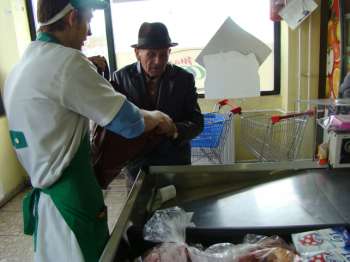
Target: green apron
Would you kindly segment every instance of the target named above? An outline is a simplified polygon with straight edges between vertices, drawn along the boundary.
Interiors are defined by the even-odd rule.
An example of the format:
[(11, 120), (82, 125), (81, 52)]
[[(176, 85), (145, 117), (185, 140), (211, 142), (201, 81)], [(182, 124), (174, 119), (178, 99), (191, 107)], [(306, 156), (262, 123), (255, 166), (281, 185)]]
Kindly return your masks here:
[[(90, 147), (88, 135), (82, 142), (75, 156), (68, 167), (64, 171), (60, 179), (50, 187), (45, 189), (34, 189), (26, 195), (23, 202), (24, 234), (34, 234), (34, 241), (36, 241), (36, 231), (38, 219), (41, 219), (37, 212), (37, 205), (41, 192), (48, 194), (52, 200), (67, 224), (75, 235), (84, 257), (85, 261), (98, 261), (99, 258), (109, 237), (107, 221), (107, 210), (104, 201), (102, 191), (97, 182), (92, 170), (90, 155)], [(39, 34), (38, 40), (53, 42), (54, 41), (50, 35), (46, 34)]]

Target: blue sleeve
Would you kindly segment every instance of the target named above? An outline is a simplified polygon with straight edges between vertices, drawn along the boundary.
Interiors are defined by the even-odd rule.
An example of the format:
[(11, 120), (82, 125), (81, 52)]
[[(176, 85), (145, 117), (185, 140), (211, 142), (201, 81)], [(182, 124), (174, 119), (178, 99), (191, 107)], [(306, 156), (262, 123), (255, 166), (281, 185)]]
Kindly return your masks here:
[(140, 109), (126, 99), (121, 108), (113, 119), (109, 124), (104, 127), (107, 129), (124, 137), (129, 139), (134, 138), (142, 134), (144, 131), (145, 126), (143, 117), (140, 113)]

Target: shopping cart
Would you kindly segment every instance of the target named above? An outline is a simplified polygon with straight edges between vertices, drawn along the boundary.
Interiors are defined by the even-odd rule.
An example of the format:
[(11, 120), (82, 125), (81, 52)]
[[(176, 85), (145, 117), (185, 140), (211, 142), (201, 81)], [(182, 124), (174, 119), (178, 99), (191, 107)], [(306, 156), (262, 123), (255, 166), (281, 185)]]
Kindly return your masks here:
[[(223, 164), (225, 161), (225, 159), (229, 159), (228, 155), (231, 151), (230, 145), (227, 145), (227, 141), (231, 134), (231, 130), (233, 115), (241, 113), (241, 108), (232, 106), (228, 104), (228, 100), (222, 100), (217, 103), (214, 107), (213, 112), (204, 114), (204, 127), (202, 133), (195, 138), (191, 141), (191, 153), (192, 163), (199, 162), (219, 164)], [(220, 111), (225, 105), (229, 105), (231, 108), (229, 112), (225, 113), (219, 113)]]
[(240, 115), (241, 129), (240, 133), (243, 144), (261, 161), (282, 161), (280, 160), (290, 161), (297, 158), (304, 133), (306, 127), (309, 120), (315, 113), (312, 110), (300, 113), (292, 113), (284, 115), (279, 114), (275, 114), (276, 112), (269, 111), (251, 112), (245, 112)]

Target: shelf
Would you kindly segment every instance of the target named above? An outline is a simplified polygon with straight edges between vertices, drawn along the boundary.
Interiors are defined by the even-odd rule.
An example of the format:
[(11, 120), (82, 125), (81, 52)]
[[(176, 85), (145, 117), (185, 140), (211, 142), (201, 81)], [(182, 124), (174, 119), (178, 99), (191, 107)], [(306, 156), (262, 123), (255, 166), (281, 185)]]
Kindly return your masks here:
[(317, 106), (350, 106), (350, 99), (314, 99), (312, 100), (297, 100), (298, 103), (312, 105)]

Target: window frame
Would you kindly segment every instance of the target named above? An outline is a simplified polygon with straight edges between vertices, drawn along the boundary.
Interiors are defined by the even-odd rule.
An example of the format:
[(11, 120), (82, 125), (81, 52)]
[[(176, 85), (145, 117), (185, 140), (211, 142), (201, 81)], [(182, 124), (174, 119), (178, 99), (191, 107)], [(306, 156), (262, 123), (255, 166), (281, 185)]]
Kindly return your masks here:
[(5, 116), (5, 109), (3, 101), (1, 91), (0, 94), (0, 118), (4, 116)]
[(32, 0), (25, 0), (26, 9), (27, 11), (27, 15), (29, 27), (31, 40), (34, 41), (36, 38), (36, 31), (35, 24), (34, 11), (33, 7)]
[[(114, 45), (114, 40), (112, 23), (112, 19), (110, 5), (104, 10), (104, 11), (106, 30), (105, 35), (106, 33), (107, 47), (108, 53), (109, 67), (111, 72), (114, 72), (117, 68), (116, 55)], [(25, 0), (26, 7), (29, 27), (31, 39), (33, 42), (36, 38), (36, 31), (35, 24), (34, 11), (33, 7), (32, 0)]]
[(271, 95), (278, 95), (280, 94), (281, 84), (281, 26), (280, 22), (274, 22), (274, 89), (269, 91), (260, 91), (260, 95), (262, 96)]
[[(260, 96), (275, 95), (280, 95), (281, 77), (281, 27), (280, 22), (274, 22), (274, 86), (273, 90), (267, 91), (260, 91)], [(109, 6), (104, 10), (105, 18), (107, 47), (109, 59), (109, 63), (110, 71), (113, 72), (118, 69), (117, 66), (117, 61), (115, 49), (115, 41), (113, 32), (112, 17), (111, 9), (110, 5), (112, 0), (108, 0)], [(26, 0), (26, 4), (28, 20), (31, 38), (32, 42), (36, 37), (36, 33), (33, 9), (32, 0)], [(201, 98), (205, 98), (205, 94), (200, 94), (199, 97)]]

